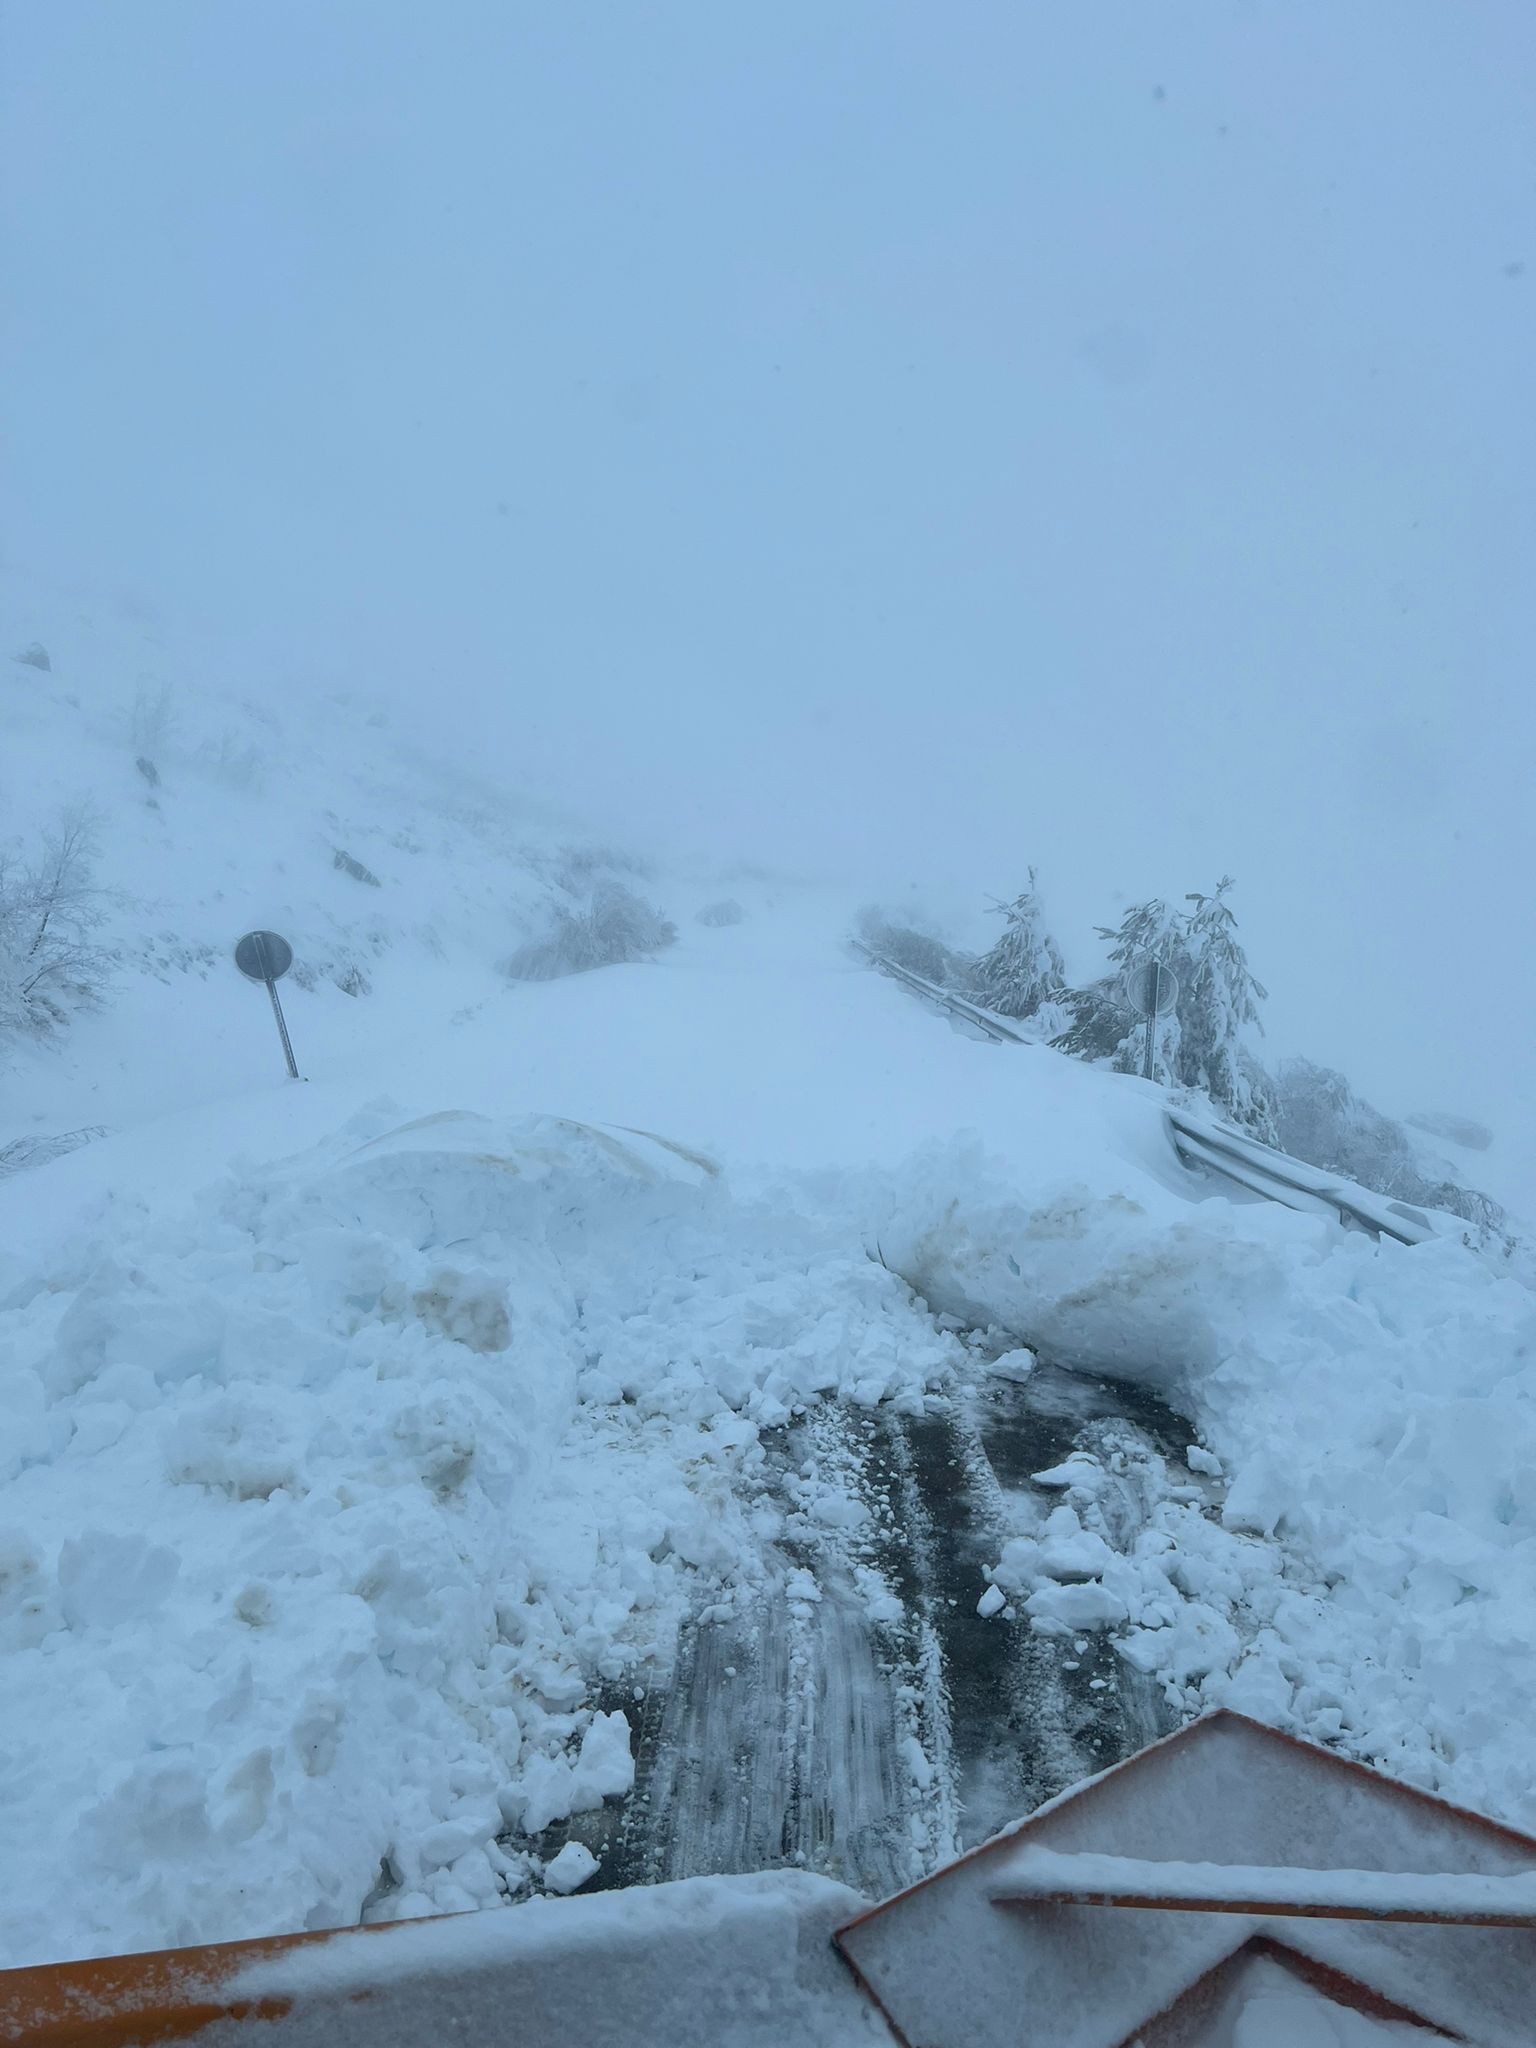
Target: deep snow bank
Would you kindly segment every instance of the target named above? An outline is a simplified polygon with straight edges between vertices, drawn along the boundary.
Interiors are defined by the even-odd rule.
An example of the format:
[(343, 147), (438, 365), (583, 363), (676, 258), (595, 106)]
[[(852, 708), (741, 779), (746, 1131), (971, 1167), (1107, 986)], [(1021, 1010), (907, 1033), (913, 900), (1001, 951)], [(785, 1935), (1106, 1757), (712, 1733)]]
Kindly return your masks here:
[[(909, 1299), (902, 1272), (939, 1308), (1079, 1366), (1147, 1379), (1187, 1404), (1207, 1444), (1183, 1469), (1076, 1459), (975, 1589), (993, 1626), (1106, 1631), (1186, 1707), (1225, 1697), (1529, 1823), (1536, 1795), (1517, 1705), (1533, 1684), (1530, 1294), (1454, 1245), (1385, 1246), (1261, 1204), (1235, 1206), (1180, 1170), (1163, 1137), (1156, 1090), (1036, 1050), (977, 1046), (838, 953), (836, 905), (763, 887), (741, 927), (690, 927), (664, 962), (529, 989), (482, 985), (449, 1023), (380, 987), (388, 1048), (322, 1047), (304, 1089), (230, 1073), (228, 1100), (121, 1131), (0, 1188), (0, 1826), (10, 1875), (0, 1948), (9, 1961), (355, 1920), (387, 1860), (394, 1887), (370, 1912), (495, 1901), (530, 1874), (493, 1839), (621, 1792), (628, 1764), (612, 1691), (662, 1673), (683, 1607), (743, 1594), (774, 1531), (758, 1484), (758, 1431), (820, 1395), (907, 1402), (979, 1364)], [(423, 1119), (445, 1103), (555, 1105), (586, 1124)], [(171, 1004), (152, 1021), (160, 1090), (207, 1017)], [(614, 1126), (671, 1133), (684, 1153)], [(403, 1106), (359, 1110), (384, 1086)]]
[(750, 1581), (761, 1531), (752, 1524), (757, 1429), (822, 1393), (914, 1400), (947, 1375), (956, 1349), (848, 1231), (730, 1196), (709, 1162), (645, 1138), (546, 1119), (399, 1118), (377, 1109), (304, 1158), (228, 1179), (187, 1210), (105, 1214), (37, 1269), (12, 1270), (0, 1307), (1, 1398), (11, 1422), (0, 1457), (0, 1709), (5, 1889), (0, 1952), (8, 1962), (354, 1922), (384, 1863), (394, 1887), (381, 1915), (492, 1904), (530, 1874), (493, 1840), (626, 1792), (632, 1775), (622, 1714), (593, 1715), (593, 1685), (663, 1673), (679, 1613), (703, 1589), (725, 1602)]
[(1392, 1770), (1525, 1825), (1536, 1823), (1536, 1759), (1521, 1703), (1536, 1689), (1536, 1304), (1525, 1284), (1452, 1240), (1406, 1248), (1273, 1207), (1207, 1200), (1178, 1214), (1126, 1192), (1069, 1183), (1027, 1188), (1017, 1169), (973, 1147), (933, 1149), (869, 1194), (871, 1225), (886, 1258), (937, 1307), (988, 1324), (1070, 1364), (1155, 1385), (1192, 1416), (1204, 1441), (1190, 1462), (1210, 1478), (1202, 1497), (1163, 1499), (1129, 1545), (1107, 1546), (1096, 1506), (1105, 1475), (1087, 1463), (1055, 1475), (1061, 1506), (999, 1559), (996, 1585), (1037, 1627), (1113, 1627), (1133, 1662), (1162, 1673), (1186, 1710), (1223, 1701), (1382, 1761)]

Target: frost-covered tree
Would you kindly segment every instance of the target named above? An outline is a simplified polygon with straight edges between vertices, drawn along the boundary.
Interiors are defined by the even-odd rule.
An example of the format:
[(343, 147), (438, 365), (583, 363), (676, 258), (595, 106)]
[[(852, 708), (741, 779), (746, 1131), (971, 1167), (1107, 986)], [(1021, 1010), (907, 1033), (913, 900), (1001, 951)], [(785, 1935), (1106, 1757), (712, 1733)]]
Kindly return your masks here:
[(676, 941), (676, 927), (669, 919), (625, 886), (608, 878), (595, 882), (583, 903), (557, 905), (547, 936), (521, 948), (508, 965), (508, 972), (520, 979), (547, 980), (601, 966), (644, 959)]
[[(1186, 919), (1161, 899), (1151, 899), (1128, 908), (1118, 928), (1098, 927), (1098, 936), (1108, 943), (1109, 957), (1115, 971), (1084, 988), (1065, 992), (1061, 1000), (1072, 1021), (1053, 1042), (1060, 1049), (1086, 1059), (1110, 1061), (1119, 1071), (1140, 1072), (1144, 1046), (1144, 1024), (1130, 1005), (1125, 988), (1126, 975), (1147, 958), (1155, 957), (1180, 980), (1181, 990), (1189, 969), (1185, 951)], [(1159, 1075), (1176, 1074), (1180, 1020), (1176, 1013), (1160, 1020), (1156, 1064)]]
[(104, 898), (94, 879), (95, 849), (92, 818), (85, 808), (62, 812), (30, 859), (14, 848), (0, 848), (0, 1034), (43, 1034), (66, 1023), (72, 1012), (98, 1002), (107, 979), (111, 958), (95, 937), (105, 918)]
[(1079, 988), (1061, 990), (1058, 1000), (1067, 1020), (1064, 1029), (1050, 1041), (1054, 1048), (1091, 1062), (1115, 1060), (1137, 1021), (1127, 1002), (1120, 976), (1109, 975)]
[(1218, 1110), (1265, 1141), (1274, 1140), (1273, 1087), (1244, 1042), (1248, 1030), (1261, 1028), (1258, 1007), (1266, 993), (1249, 969), (1225, 895), (1233, 883), (1224, 877), (1213, 895), (1190, 894), (1191, 910), (1180, 913), (1161, 898), (1131, 906), (1117, 929), (1101, 928), (1115, 972), (1062, 998), (1072, 1021), (1052, 1043), (1080, 1057), (1108, 1061), (1121, 1071), (1141, 1071), (1147, 1026), (1131, 1009), (1125, 990), (1126, 976), (1149, 958), (1157, 958), (1179, 981), (1176, 1009), (1158, 1024), (1155, 1067), (1158, 1077), (1207, 1095)]
[(1066, 978), (1062, 955), (1046, 924), (1036, 884), (1036, 871), (1029, 869), (1027, 889), (1010, 902), (994, 904), (995, 911), (1005, 919), (1005, 928), (991, 949), (978, 960), (973, 971), (973, 988), (978, 1000), (1000, 1015), (1022, 1019), (1034, 1016), (1045, 1003), (1061, 992)]
[(1185, 899), (1194, 906), (1185, 922), (1185, 954), (1191, 977), (1180, 993), (1178, 1071), (1184, 1084), (1201, 1090), (1234, 1121), (1268, 1143), (1275, 1139), (1275, 1105), (1274, 1087), (1245, 1044), (1249, 1029), (1263, 1032), (1259, 1006), (1268, 993), (1252, 973), (1236, 933), (1236, 921), (1225, 895), (1234, 883), (1224, 876), (1212, 895), (1193, 893)]

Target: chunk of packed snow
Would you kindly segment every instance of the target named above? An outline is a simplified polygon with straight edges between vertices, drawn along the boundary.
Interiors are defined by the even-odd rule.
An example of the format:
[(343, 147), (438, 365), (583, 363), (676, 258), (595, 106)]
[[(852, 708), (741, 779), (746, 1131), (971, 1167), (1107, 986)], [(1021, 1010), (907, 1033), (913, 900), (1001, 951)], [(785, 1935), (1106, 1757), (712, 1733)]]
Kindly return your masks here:
[(545, 1865), (543, 1875), (544, 1888), (559, 1895), (567, 1895), (578, 1890), (598, 1872), (599, 1862), (588, 1847), (579, 1841), (571, 1840)]
[(1127, 1610), (1124, 1602), (1099, 1582), (1044, 1585), (1031, 1596), (1024, 1605), (1035, 1629), (1040, 1633), (1071, 1634), (1081, 1630), (1098, 1630), (1126, 1620)]
[(579, 1753), (572, 1775), (572, 1811), (584, 1811), (610, 1798), (622, 1798), (634, 1787), (635, 1767), (631, 1751), (631, 1730), (624, 1712), (617, 1710), (596, 1714), (582, 1739)]
[(1096, 1490), (1102, 1483), (1103, 1475), (1097, 1461), (1086, 1454), (1074, 1454), (1061, 1464), (1032, 1474), (1033, 1484), (1054, 1489), (1069, 1489), (1076, 1488), (1087, 1491)]
[(1024, 1347), (1016, 1347), (1002, 1353), (991, 1361), (988, 1370), (992, 1376), (1017, 1383), (1026, 1382), (1032, 1375), (1036, 1366), (1035, 1353)]
[(1037, 1569), (1046, 1577), (1056, 1580), (1084, 1580), (1098, 1578), (1113, 1564), (1115, 1554), (1102, 1536), (1084, 1529), (1075, 1511), (1068, 1505), (1053, 1511), (1047, 1520), (1039, 1546)]

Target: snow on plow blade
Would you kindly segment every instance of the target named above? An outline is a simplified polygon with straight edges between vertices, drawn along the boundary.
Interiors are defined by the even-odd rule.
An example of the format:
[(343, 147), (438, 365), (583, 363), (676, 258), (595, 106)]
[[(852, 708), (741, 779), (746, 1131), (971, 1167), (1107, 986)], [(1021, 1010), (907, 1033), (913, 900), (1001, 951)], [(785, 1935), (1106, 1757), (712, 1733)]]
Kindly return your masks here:
[(868, 1902), (842, 1885), (798, 1870), (725, 1878), (703, 1878), (580, 1899), (534, 1900), (512, 1908), (326, 1933), (310, 1933), (0, 1972), (0, 2042), (39, 2048), (157, 2048), (164, 2043), (199, 2043), (208, 2048), (428, 2048), (457, 2040), (491, 2048), (674, 2048), (682, 2039), (753, 2048), (835, 2040), (855, 2048), (879, 2048), (890, 2040), (832, 1947), (832, 1928)]
[(928, 2048), (1179, 2048), (1229, 2048), (1241, 2041), (1308, 2044), (1446, 2038), (1497, 2048), (1529, 2048), (1536, 2001), (1536, 1840), (1323, 1748), (1221, 1708), (1047, 1803), (1033, 1815), (837, 1930), (838, 1945), (901, 2039)]
[(313, 1933), (0, 1973), (0, 2040), (51, 2048), (151, 2048), (177, 2041), (217, 2048), (422, 2048), (457, 2039), (493, 2048), (675, 2048), (686, 2040), (721, 2048), (1018, 2048), (1230, 2048), (1238, 2039), (1301, 2043), (1447, 2037), (1495, 2048), (1529, 2048), (1536, 1997), (1536, 1840), (1230, 1710), (1218, 1710), (1046, 1803), (1032, 1815), (876, 1906), (846, 1887), (798, 1869), (706, 1878), (330, 1934)]
[[(232, 1989), (243, 1969), (326, 1937), (313, 1934), (296, 1935), (0, 1972), (0, 2041), (37, 2044), (39, 2048), (134, 2048), (141, 2044), (194, 2040), (214, 2023), (280, 2021), (291, 2012), (292, 1999), (277, 1996), (241, 1997)], [(270, 2033), (274, 2043), (288, 2041), (288, 2033), (278, 2025)]]

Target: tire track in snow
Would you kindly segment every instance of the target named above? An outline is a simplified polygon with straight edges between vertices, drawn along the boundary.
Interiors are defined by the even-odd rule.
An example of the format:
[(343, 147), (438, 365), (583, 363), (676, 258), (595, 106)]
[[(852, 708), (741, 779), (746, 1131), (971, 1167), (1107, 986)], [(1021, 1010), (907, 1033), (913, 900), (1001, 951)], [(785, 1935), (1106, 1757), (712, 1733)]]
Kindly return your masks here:
[[(994, 1380), (914, 1417), (826, 1402), (770, 1441), (768, 1495), (785, 1517), (779, 1539), (765, 1546), (762, 1581), (748, 1597), (706, 1607), (681, 1629), (671, 1672), (642, 1695), (618, 1686), (599, 1704), (626, 1709), (634, 1731), (637, 1789), (622, 1806), (578, 1816), (537, 1844), (546, 1856), (570, 1835), (599, 1856), (598, 1888), (794, 1863), (822, 1871), (877, 1897), (897, 1889), (1055, 1793), (1138, 1748), (1171, 1725), (1158, 1686), (1118, 1658), (1105, 1634), (1061, 1638), (976, 1611), (988, 1566), (1046, 1494), (1030, 1477), (1084, 1447), (1118, 1467), (1109, 1512), (1123, 1541), (1145, 1520), (1152, 1497), (1137, 1479), (1155, 1453), (1175, 1456), (1190, 1432), (1167, 1408), (1139, 1390), (1042, 1365), (1025, 1385)], [(818, 1521), (816, 1502), (852, 1502), (848, 1515)]]
[(906, 1883), (919, 1867), (916, 1845), (902, 1833), (913, 1789), (901, 1690), (892, 1683), (893, 1651), (844, 1561), (829, 1558), (815, 1580), (786, 1550), (769, 1561), (768, 1582), (740, 1613), (695, 1621), (682, 1630), (671, 1680), (646, 1698), (636, 1727), (637, 1785), (622, 1810), (577, 1817), (569, 1830), (600, 1856), (604, 1886), (793, 1864), (847, 1876), (868, 1890), (889, 1891)]
[[(955, 1414), (956, 1454), (973, 1497), (965, 1560), (974, 1566), (955, 1608), (973, 1630), (992, 1630), (1007, 1638), (1011, 1650), (1004, 1693), (972, 1702), (972, 1731), (956, 1740), (958, 1754), (969, 1762), (972, 1784), (961, 1831), (967, 1847), (1069, 1786), (1119, 1760), (1170, 1729), (1172, 1722), (1157, 1682), (1126, 1664), (1102, 1630), (1071, 1638), (1038, 1634), (1023, 1625), (975, 1614), (986, 1570), (1022, 1521), (1060, 1497), (1034, 1485), (1033, 1477), (1079, 1449), (1114, 1458), (1125, 1471), (1111, 1482), (1112, 1497), (1103, 1502), (1120, 1543), (1128, 1543), (1149, 1515), (1155, 1493), (1140, 1482), (1156, 1455), (1177, 1456), (1190, 1431), (1164, 1404), (1134, 1387), (1042, 1364), (1025, 1384), (987, 1382)], [(965, 1638), (955, 1646), (950, 1668), (966, 1669)]]

